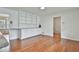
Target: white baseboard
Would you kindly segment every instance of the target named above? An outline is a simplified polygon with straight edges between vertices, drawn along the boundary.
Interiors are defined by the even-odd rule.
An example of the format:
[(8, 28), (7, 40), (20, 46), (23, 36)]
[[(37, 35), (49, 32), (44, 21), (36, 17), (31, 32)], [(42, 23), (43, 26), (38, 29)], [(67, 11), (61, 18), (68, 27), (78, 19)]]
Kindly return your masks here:
[(53, 36), (53, 34), (45, 33), (41, 35)]
[(61, 38), (65, 38), (70, 40), (79, 41), (79, 39), (67, 37), (65, 36), (61, 36)]

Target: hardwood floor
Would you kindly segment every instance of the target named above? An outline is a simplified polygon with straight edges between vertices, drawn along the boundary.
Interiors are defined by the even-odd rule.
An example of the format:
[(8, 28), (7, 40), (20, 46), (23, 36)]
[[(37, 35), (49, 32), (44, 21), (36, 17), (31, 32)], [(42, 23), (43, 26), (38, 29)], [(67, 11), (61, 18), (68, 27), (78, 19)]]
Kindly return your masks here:
[(73, 41), (71, 40), (58, 38), (58, 36), (56, 37), (57, 36), (53, 37), (52, 37), (40, 35), (35, 37), (34, 37), (22, 40), (11, 40), (10, 43), (10, 51), (13, 52), (75, 52), (79, 51), (79, 42), (77, 41)]

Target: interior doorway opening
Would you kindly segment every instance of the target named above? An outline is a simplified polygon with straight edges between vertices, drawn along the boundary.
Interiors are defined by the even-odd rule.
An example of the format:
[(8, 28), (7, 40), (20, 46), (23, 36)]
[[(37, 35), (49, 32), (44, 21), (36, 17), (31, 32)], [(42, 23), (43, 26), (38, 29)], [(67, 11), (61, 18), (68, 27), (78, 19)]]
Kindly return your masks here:
[(59, 17), (53, 17), (53, 35), (55, 36), (52, 36), (58, 40), (62, 39), (61, 38), (61, 16), (57, 16)]

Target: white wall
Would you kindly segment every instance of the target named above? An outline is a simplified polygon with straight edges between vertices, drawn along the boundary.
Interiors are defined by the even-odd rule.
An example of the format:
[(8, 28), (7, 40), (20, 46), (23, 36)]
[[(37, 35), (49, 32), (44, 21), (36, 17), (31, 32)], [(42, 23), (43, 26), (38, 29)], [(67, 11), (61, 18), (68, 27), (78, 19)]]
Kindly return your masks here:
[(69, 39), (78, 40), (79, 42), (79, 9), (73, 9), (75, 10), (70, 10), (64, 11), (54, 14), (52, 14), (41, 16), (41, 22), (43, 31), (46, 35), (47, 34), (51, 33), (49, 34), (53, 33), (53, 27), (52, 25), (53, 23), (52, 24), (53, 20), (52, 22), (53, 17), (57, 16), (61, 16), (61, 20), (62, 24), (61, 22), (62, 29), (61, 27), (62, 37), (64, 37)]
[(44, 15), (40, 16), (40, 22), (42, 26), (42, 32), (44, 35), (48, 35), (53, 36), (53, 20), (52, 15)]

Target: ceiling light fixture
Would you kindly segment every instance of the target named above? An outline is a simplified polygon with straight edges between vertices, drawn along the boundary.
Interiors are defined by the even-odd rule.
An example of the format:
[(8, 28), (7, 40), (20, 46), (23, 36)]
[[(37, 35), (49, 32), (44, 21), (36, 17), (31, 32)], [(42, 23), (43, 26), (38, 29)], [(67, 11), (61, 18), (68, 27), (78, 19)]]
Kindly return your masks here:
[(44, 10), (46, 8), (44, 7), (40, 7), (41, 10)]

